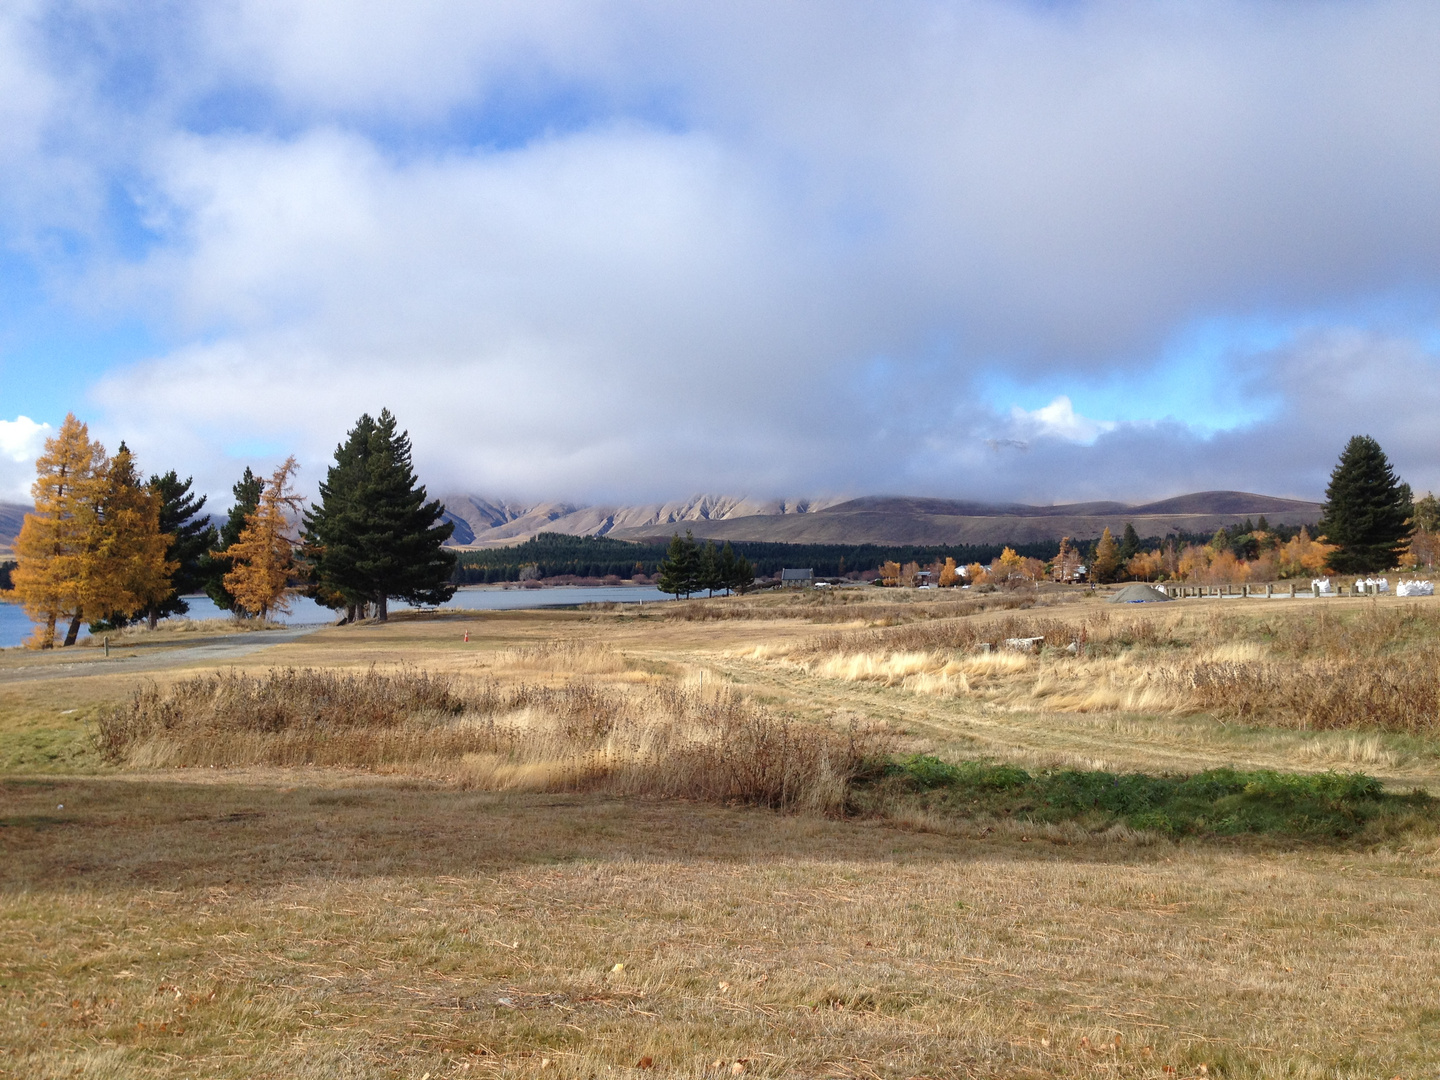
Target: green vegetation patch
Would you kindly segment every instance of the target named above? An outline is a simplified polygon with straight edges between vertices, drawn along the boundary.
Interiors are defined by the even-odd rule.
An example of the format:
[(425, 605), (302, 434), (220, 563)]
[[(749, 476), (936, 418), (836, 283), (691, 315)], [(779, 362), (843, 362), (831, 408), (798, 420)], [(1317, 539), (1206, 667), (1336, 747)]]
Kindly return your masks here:
[(100, 754), (88, 730), (73, 726), (62, 728), (35, 728), (17, 731), (0, 731), (0, 772), (66, 772), (91, 771), (101, 768), (103, 764)]
[(1171, 836), (1228, 836), (1262, 834), (1321, 840), (1379, 836), (1434, 823), (1440, 818), (1440, 802), (1419, 790), (1403, 795), (1386, 793), (1379, 781), (1366, 775), (1334, 773), (1302, 774), (1218, 768), (1187, 776), (1120, 774), (1102, 771), (1058, 770), (1028, 771), (1015, 765), (977, 761), (949, 763), (932, 756), (924, 755), (886, 762), (856, 784), (858, 809), (876, 809), (887, 804), (919, 803), (932, 812), (970, 817), (985, 816), (1054, 824), (1071, 821), (1099, 830), (1118, 823)]

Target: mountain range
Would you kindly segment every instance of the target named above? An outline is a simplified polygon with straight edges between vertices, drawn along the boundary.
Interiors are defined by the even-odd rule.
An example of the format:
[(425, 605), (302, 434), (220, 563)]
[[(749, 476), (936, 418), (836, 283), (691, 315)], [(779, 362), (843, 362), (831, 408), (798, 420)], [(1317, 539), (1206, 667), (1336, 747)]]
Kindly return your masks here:
[[(528, 503), (461, 494), (442, 495), (447, 520), (456, 525), (451, 543), (461, 547), (487, 547), (518, 543), (540, 532), (607, 536), (617, 539), (665, 539), (675, 532), (691, 531), (700, 539), (817, 544), (988, 544), (1057, 541), (1063, 536), (1093, 539), (1107, 527), (1117, 534), (1130, 522), (1142, 537), (1176, 532), (1207, 533), (1241, 520), (1265, 515), (1272, 524), (1314, 524), (1322, 511), (1319, 503), (1233, 491), (1192, 493), (1152, 503), (1092, 502), (1038, 506), (913, 497), (868, 496), (859, 498), (757, 499), (740, 496), (699, 495), (686, 500), (636, 505), (584, 505), (552, 501)], [(0, 502), (0, 554), (8, 553), (28, 506)]]
[(858, 498), (760, 500), (737, 496), (700, 495), (687, 500), (643, 505), (579, 505), (561, 502), (519, 503), (460, 494), (442, 496), (448, 519), (456, 525), (452, 543), (458, 546), (495, 546), (518, 542), (541, 532), (609, 536), (616, 539), (654, 539), (689, 530), (699, 539), (838, 544), (985, 544), (1057, 541), (1063, 536), (1091, 539), (1108, 527), (1117, 534), (1130, 522), (1141, 536), (1162, 536), (1172, 532), (1209, 533), (1247, 517), (1265, 516), (1273, 524), (1297, 525), (1317, 522), (1322, 509), (1319, 503), (1233, 491), (1214, 491), (1188, 494), (1152, 503), (1092, 502), (1040, 506), (910, 497), (871, 496)]

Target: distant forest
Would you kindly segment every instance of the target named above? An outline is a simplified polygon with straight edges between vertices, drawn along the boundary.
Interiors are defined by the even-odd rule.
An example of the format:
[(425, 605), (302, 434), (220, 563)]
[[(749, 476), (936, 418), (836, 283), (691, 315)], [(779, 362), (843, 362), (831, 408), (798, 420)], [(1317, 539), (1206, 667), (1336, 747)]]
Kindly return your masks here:
[[(457, 552), (457, 563), (452, 580), (457, 584), (499, 583), (570, 576), (588, 578), (654, 576), (667, 550), (668, 538), (634, 542), (596, 536), (541, 533), (532, 539), (512, 546)], [(960, 566), (975, 563), (990, 564), (1007, 545), (882, 545), (802, 544), (732, 541), (733, 550), (751, 561), (758, 577), (771, 577), (783, 568), (813, 568), (818, 577), (841, 577), (851, 573), (873, 571), (886, 561), (927, 565), (953, 557)], [(1148, 551), (1172, 539), (1179, 545), (1212, 543), (1212, 534), (1174, 533), (1167, 537), (1141, 537), (1141, 545)], [(1011, 545), (1019, 555), (1048, 561), (1058, 555), (1059, 541)], [(1254, 530), (1249, 521), (1232, 525), (1226, 532), (1240, 547)], [(1088, 553), (1099, 540), (1095, 538), (1071, 539), (1071, 546)], [(1299, 527), (1276, 526), (1271, 530), (1285, 540), (1298, 533)]]
[(12, 561), (0, 562), (0, 591), (4, 591), (12, 588), (11, 577), (11, 572), (17, 564)]
[[(567, 576), (601, 578), (611, 575), (627, 579), (638, 573), (653, 576), (666, 552), (668, 541), (632, 542), (593, 536), (580, 537), (545, 532), (516, 546), (460, 552), (453, 580), (459, 584), (499, 583), (522, 580), (522, 574), (535, 579)], [(771, 576), (783, 568), (813, 568), (817, 576), (830, 577), (875, 570), (886, 560), (926, 565), (952, 556), (961, 565), (976, 562), (988, 563), (1000, 555), (1005, 545), (900, 546), (731, 542), (736, 553), (750, 560), (760, 578)], [(1059, 551), (1057, 542), (1016, 545), (1018, 554), (1049, 560)]]

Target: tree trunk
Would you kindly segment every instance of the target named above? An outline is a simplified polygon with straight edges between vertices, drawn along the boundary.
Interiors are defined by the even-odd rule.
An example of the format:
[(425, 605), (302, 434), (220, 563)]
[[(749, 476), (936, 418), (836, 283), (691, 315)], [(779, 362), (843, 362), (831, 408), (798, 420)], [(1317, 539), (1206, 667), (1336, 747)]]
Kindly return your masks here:
[(352, 624), (356, 622), (358, 618), (357, 613), (357, 605), (352, 603), (347, 606), (345, 620), (347, 624)]
[(376, 620), (383, 623), (388, 621), (388, 597), (383, 594), (377, 598), (376, 605)]
[(73, 617), (64, 642), (65, 647), (74, 645), (77, 639), (82, 620), (82, 613), (76, 613)]
[(148, 614), (148, 627), (152, 632), (157, 628), (159, 619), (159, 612), (157, 607), (152, 605), (149, 609)]
[(54, 647), (57, 619), (57, 613), (51, 611), (47, 618), (45, 635), (41, 645), (41, 649), (53, 649)]

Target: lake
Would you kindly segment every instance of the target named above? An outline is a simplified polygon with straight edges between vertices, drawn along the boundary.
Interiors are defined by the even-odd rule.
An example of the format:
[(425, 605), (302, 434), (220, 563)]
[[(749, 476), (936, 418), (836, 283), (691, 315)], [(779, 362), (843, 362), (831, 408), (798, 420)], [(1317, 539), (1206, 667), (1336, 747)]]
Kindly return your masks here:
[[(487, 611), (535, 609), (601, 602), (635, 603), (667, 601), (673, 599), (652, 586), (623, 585), (619, 586), (560, 586), (536, 589), (481, 587), (462, 588), (443, 608)], [(0, 603), (0, 648), (21, 645), (33, 631), (33, 625), (19, 605)], [(292, 625), (335, 622), (339, 615), (305, 597), (292, 597), (291, 613), (276, 620)], [(228, 617), (207, 596), (185, 598), (190, 607), (188, 618), (199, 620)], [(406, 610), (410, 606), (392, 602), (391, 611)]]

